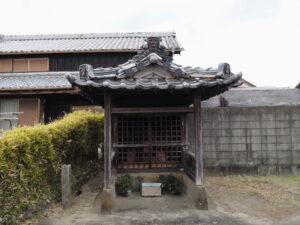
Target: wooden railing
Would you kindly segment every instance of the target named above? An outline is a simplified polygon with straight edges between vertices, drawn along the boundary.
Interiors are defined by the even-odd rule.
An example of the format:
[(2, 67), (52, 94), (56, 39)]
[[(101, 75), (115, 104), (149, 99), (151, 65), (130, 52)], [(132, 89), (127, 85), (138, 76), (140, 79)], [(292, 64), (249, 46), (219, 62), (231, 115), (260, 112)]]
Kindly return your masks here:
[(187, 175), (190, 176), (191, 179), (195, 180), (195, 154), (192, 152), (188, 151), (184, 151), (184, 156), (183, 154), (184, 160), (184, 169)]

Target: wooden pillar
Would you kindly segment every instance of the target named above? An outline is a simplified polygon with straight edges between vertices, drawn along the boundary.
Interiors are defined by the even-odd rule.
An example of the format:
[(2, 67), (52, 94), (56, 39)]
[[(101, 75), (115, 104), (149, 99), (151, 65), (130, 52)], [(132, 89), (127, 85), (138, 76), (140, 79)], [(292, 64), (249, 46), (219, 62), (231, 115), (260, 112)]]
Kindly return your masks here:
[(112, 134), (111, 121), (111, 95), (109, 94), (104, 94), (104, 188), (109, 189), (111, 186), (111, 159), (112, 145), (112, 141), (111, 139), (112, 137), (111, 132)]
[(194, 97), (194, 113), (195, 133), (195, 181), (196, 185), (202, 185), (203, 183), (203, 154), (202, 135), (202, 125), (201, 116), (201, 98), (200, 94), (196, 93)]

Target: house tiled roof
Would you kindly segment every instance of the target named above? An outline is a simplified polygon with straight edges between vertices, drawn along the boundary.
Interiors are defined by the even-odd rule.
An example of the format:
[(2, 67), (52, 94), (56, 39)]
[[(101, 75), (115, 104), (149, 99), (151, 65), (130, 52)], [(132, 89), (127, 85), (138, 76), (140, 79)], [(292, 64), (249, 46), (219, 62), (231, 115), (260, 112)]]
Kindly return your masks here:
[(0, 80), (1, 78), (0, 87), (0, 91), (14, 90), (23, 90), (44, 89), (70, 89), (73, 87), (66, 78), (66, 74), (76, 76), (76, 72), (29, 72), (27, 73), (0, 73)]
[(162, 42), (168, 51), (181, 52), (183, 49), (177, 39), (175, 32), (138, 32), (136, 33), (102, 33), (80, 34), (63, 34), (41, 35), (0, 35), (0, 54), (16, 54), (37, 53), (82, 52), (116, 52), (120, 51), (129, 52), (137, 52), (141, 45), (143, 45), (145, 38), (150, 37), (162, 37)]
[[(300, 106), (300, 89), (294, 88), (258, 87), (250, 87), (248, 88), (231, 88), (227, 93), (222, 94), (222, 98), (226, 100), (228, 107), (260, 107), (281, 106)], [(211, 108), (212, 107), (220, 107), (220, 96), (215, 96), (208, 100), (203, 102), (202, 106), (205, 108), (207, 107)], [(245, 108), (243, 110), (247, 111), (247, 109)], [(296, 107), (295, 110), (299, 110)]]

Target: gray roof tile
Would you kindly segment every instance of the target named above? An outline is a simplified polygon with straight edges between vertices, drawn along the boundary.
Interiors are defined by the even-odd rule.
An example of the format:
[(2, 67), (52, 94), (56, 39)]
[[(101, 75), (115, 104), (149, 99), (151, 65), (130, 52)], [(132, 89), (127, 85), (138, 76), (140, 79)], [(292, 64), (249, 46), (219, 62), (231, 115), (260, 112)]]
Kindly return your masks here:
[[(228, 91), (221, 96), (225, 98), (228, 104), (228, 107), (257, 107), (280, 106), (291, 106), (300, 105), (300, 90), (296, 88), (262, 88), (253, 87), (249, 88), (233, 88)], [(216, 96), (203, 102), (203, 107), (209, 107), (207, 108), (216, 107), (220, 107), (220, 96)]]
[(183, 48), (178, 41), (174, 32), (140, 32), (138, 33), (107, 33), (85, 34), (64, 34), (42, 35), (18, 35), (10, 36), (8, 35), (0, 36), (0, 54), (18, 53), (19, 54), (24, 53), (69, 52), (83, 52), (94, 51), (98, 52), (123, 51), (137, 51), (144, 42), (145, 38), (152, 36), (162, 37), (162, 42), (168, 51), (181, 51)]
[(227, 85), (231, 85), (238, 81), (242, 77), (238, 73), (237, 75), (233, 75), (229, 78), (223, 79), (217, 79), (212, 81), (208, 81), (200, 79), (173, 80), (129, 80), (123, 79), (119, 80), (103, 79), (85, 81), (79, 80), (81, 79), (74, 80), (74, 84), (81, 86), (90, 86), (98, 88), (121, 89), (125, 89), (129, 90), (140, 89), (146, 90), (153, 89), (165, 90), (170, 89), (178, 90), (187, 89), (208, 88), (212, 87), (219, 88)]
[(4, 90), (8, 90), (41, 89), (69, 89), (73, 87), (66, 78), (66, 75), (71, 75), (76, 76), (76, 72), (31, 72), (29, 73), (0, 73), (0, 92)]

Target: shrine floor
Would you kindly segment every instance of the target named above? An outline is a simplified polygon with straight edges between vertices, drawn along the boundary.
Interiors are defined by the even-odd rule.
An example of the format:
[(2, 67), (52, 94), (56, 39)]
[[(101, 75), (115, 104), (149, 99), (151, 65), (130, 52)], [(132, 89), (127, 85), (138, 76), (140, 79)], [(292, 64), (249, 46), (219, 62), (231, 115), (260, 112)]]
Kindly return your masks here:
[[(174, 198), (170, 196), (166, 196), (159, 198), (148, 199), (153, 208), (141, 208), (135, 206), (131, 208), (127, 206), (127, 210), (122, 210), (122, 206), (119, 206), (118, 210), (109, 215), (98, 215), (95, 211), (94, 202), (101, 184), (102, 177), (98, 176), (83, 187), (81, 196), (74, 197), (72, 210), (62, 211), (60, 204), (49, 210), (47, 216), (26, 223), (26, 224), (45, 225), (117, 225), (150, 225), (154, 224), (161, 225), (231, 225), (272, 225), (280, 220), (293, 222), (287, 223), (279, 223), (289, 225), (300, 224), (297, 214), (292, 218), (292, 216), (300, 208), (297, 204), (299, 202), (300, 191), (293, 177), (291, 184), (284, 178), (284, 184), (289, 184), (287, 188), (283, 190), (280, 183), (273, 184), (265, 179), (262, 180), (265, 182), (258, 182), (261, 178), (257, 177), (231, 176), (226, 177), (218, 176), (210, 176), (206, 177), (206, 189), (210, 198), (209, 205), (210, 209), (206, 211), (201, 211), (196, 209), (182, 198)], [(129, 204), (130, 200), (138, 201), (142, 198), (136, 194), (121, 200)], [(297, 223), (293, 223), (296, 219)], [(178, 203), (181, 203), (179, 208)]]
[(155, 208), (161, 210), (166, 210), (171, 209), (169, 210), (191, 209), (195, 209), (195, 208), (188, 200), (188, 199), (183, 196), (164, 195), (160, 197), (142, 197), (141, 198), (140, 193), (135, 192), (130, 196), (126, 198), (122, 197), (117, 197), (117, 203), (118, 203), (115, 208), (115, 212), (121, 212), (125, 210), (134, 210), (138, 208), (141, 210), (142, 209), (151, 209)]

